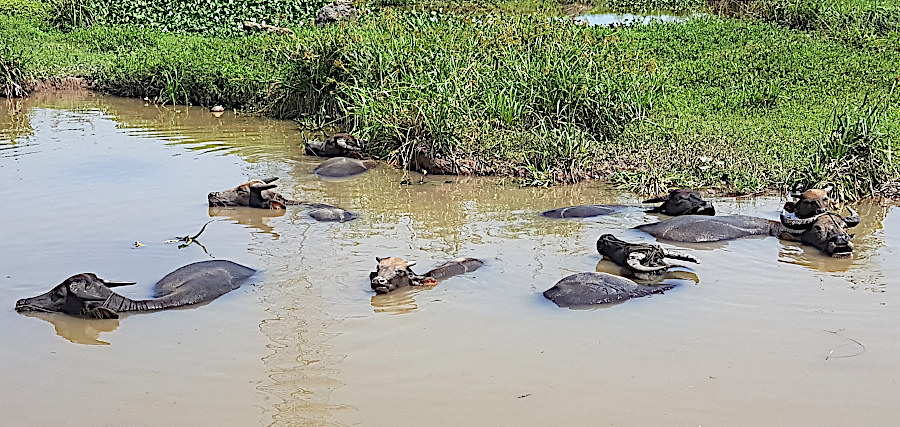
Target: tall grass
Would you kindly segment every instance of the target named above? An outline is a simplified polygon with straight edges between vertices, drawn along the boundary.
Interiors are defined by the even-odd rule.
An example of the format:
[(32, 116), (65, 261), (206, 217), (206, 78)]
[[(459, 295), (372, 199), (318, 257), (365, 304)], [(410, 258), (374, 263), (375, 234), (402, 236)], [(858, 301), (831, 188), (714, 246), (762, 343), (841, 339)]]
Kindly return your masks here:
[(4, 46), (0, 45), (0, 95), (8, 98), (19, 97), (24, 97), (27, 93), (25, 87), (25, 78), (19, 65), (14, 56), (15, 54), (9, 46)]
[(806, 169), (802, 183), (806, 186), (820, 186), (826, 183), (833, 183), (835, 187), (835, 194), (842, 199), (854, 199), (864, 194), (872, 194), (884, 184), (896, 178), (900, 172), (900, 164), (895, 159), (895, 145), (884, 131), (882, 122), (885, 117), (885, 104), (881, 102), (871, 102), (866, 98), (861, 104), (852, 108), (835, 107), (829, 121), (823, 130), (823, 136), (818, 145), (815, 157)]
[[(870, 154), (882, 172), (875, 181), (898, 179), (891, 148), (884, 145), (900, 127), (900, 100), (891, 88), (897, 77), (900, 49), (861, 49), (823, 33), (801, 31), (771, 22), (700, 17), (684, 23), (617, 28), (586, 27), (546, 16), (498, 15), (388, 9), (362, 15), (353, 25), (323, 27), (293, 26), (297, 38), (267, 34), (213, 37), (132, 26), (95, 25), (66, 32), (39, 28), (31, 23), (0, 15), (0, 46), (15, 46), (18, 75), (39, 78), (73, 75), (89, 78), (100, 89), (118, 95), (152, 98), (164, 103), (217, 104), (300, 121), (306, 127), (336, 126), (370, 139), (369, 154), (406, 165), (420, 153), (452, 159), (477, 159), (478, 173), (512, 173), (531, 186), (616, 174), (621, 183), (652, 192), (669, 185), (712, 186), (747, 192), (831, 178), (819, 172), (840, 169), (861, 182), (873, 179), (868, 167), (821, 168), (835, 156), (822, 155), (822, 123), (831, 123), (835, 105), (844, 113), (866, 95), (879, 100), (876, 129), (883, 135)], [(872, 186), (847, 186), (849, 192), (869, 192)], [(873, 39), (885, 45), (897, 32)]]

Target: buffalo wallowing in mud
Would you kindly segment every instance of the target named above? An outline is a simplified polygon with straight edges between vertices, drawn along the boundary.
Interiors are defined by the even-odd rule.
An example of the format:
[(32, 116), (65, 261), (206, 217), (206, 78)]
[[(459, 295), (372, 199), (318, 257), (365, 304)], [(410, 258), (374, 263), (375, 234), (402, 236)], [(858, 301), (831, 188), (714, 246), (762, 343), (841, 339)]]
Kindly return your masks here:
[(145, 312), (192, 305), (211, 301), (239, 287), (254, 275), (255, 270), (230, 261), (222, 260), (212, 260), (189, 264), (168, 274), (157, 282), (154, 288), (154, 298), (146, 300), (132, 300), (113, 291), (111, 287), (133, 285), (135, 282), (112, 282), (101, 279), (91, 272), (74, 275), (44, 294), (17, 301), (15, 308), (17, 312), (58, 312), (76, 316), (101, 319), (114, 319), (124, 312)]
[(415, 274), (410, 268), (416, 264), (397, 257), (389, 257), (383, 258), (375, 257), (378, 264), (376, 271), (370, 273), (370, 281), (372, 289), (376, 292), (381, 294), (390, 292), (408, 286), (434, 286), (441, 280), (454, 276), (471, 272), (483, 266), (483, 262), (473, 258), (461, 258), (449, 261), (437, 267), (422, 275)]
[(228, 190), (208, 193), (208, 202), (210, 207), (222, 206), (227, 207), (245, 207), (280, 210), (290, 205), (302, 206), (310, 209), (309, 216), (319, 221), (326, 222), (344, 222), (354, 219), (356, 215), (340, 208), (326, 204), (291, 200), (272, 190), (278, 186), (272, 183), (278, 179), (278, 177), (260, 179), (253, 179)]
[[(699, 191), (688, 189), (675, 189), (664, 195), (644, 201), (643, 203), (655, 203), (662, 202), (662, 205), (646, 210), (651, 213), (662, 213), (670, 216), (689, 215), (715, 215), (715, 210), (712, 203), (702, 199)], [(629, 206), (619, 205), (576, 205), (542, 212), (542, 216), (559, 219), (564, 218), (584, 218), (611, 214), (623, 211)]]
[(693, 215), (677, 217), (658, 222), (635, 227), (660, 239), (677, 242), (707, 242), (729, 240), (755, 235), (771, 235), (787, 240), (798, 241), (818, 248), (831, 257), (847, 257), (851, 255), (853, 248), (851, 241), (852, 237), (846, 230), (859, 224), (861, 218), (853, 209), (848, 207), (851, 216), (844, 217), (828, 210), (832, 205), (827, 195), (830, 188), (809, 190), (794, 196), (798, 201), (787, 203), (778, 221), (742, 215), (706, 217)]

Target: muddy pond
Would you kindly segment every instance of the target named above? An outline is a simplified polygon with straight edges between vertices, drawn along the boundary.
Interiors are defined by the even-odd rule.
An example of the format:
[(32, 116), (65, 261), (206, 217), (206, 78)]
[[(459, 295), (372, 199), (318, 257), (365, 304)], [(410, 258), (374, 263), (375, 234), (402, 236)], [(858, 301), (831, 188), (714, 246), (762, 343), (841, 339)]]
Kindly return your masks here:
[[(684, 281), (666, 293), (593, 310), (560, 309), (540, 294), (569, 273), (615, 269), (593, 247), (603, 232), (631, 241), (655, 241), (632, 227), (659, 218), (636, 209), (584, 220), (556, 220), (540, 217), (542, 210), (582, 203), (636, 204), (640, 199), (594, 183), (545, 189), (520, 188), (499, 179), (426, 176), (423, 184), (401, 185), (402, 172), (382, 166), (349, 181), (324, 181), (310, 173), (322, 160), (303, 155), (303, 137), (294, 123), (226, 114), (218, 119), (202, 108), (162, 107), (89, 93), (54, 94), (0, 103), (0, 322), (2, 327), (0, 425), (429, 425), (894, 425), (899, 418), (900, 336), (900, 213), (872, 202), (856, 205), (863, 221), (857, 228), (852, 259), (828, 259), (816, 249), (771, 238), (749, 238), (728, 243), (677, 247), (701, 261), (691, 269), (699, 281)], [(131, 298), (147, 298), (156, 280), (184, 264), (213, 258), (230, 260), (262, 270), (256, 282), (199, 307), (125, 316), (116, 320), (87, 320), (55, 314), (23, 315), (14, 311), (15, 300), (45, 292), (72, 274), (91, 271), (106, 279), (139, 282), (120, 291)], [(334, 204), (360, 215), (347, 223), (318, 223), (299, 210), (276, 211), (208, 208), (206, 193), (262, 176), (281, 176), (279, 191), (292, 198)], [(416, 261), (421, 272), (458, 256), (478, 257), (486, 262), (477, 272), (447, 280), (436, 287), (375, 295), (368, 282), (376, 257), (397, 256)], [(777, 218), (782, 199), (774, 198), (714, 198), (717, 211)], [(194, 232), (212, 219), (199, 242), (182, 248), (163, 241)]]

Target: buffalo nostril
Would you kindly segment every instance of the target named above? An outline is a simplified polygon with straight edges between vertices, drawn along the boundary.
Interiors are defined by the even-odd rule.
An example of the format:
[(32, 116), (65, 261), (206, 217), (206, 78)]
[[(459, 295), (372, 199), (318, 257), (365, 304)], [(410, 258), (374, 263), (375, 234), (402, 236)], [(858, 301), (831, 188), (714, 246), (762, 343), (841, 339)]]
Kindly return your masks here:
[(388, 281), (383, 277), (378, 276), (372, 279), (372, 283), (378, 285), (386, 285)]

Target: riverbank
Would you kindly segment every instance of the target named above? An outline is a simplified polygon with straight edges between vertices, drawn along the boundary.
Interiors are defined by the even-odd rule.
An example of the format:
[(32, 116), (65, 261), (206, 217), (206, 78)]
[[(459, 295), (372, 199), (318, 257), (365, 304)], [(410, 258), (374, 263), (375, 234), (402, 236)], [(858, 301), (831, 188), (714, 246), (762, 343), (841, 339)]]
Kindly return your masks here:
[[(900, 128), (900, 35), (896, 10), (860, 0), (856, 10), (823, 9), (825, 2), (765, 0), (771, 4), (739, 19), (704, 16), (680, 23), (613, 28), (589, 27), (552, 17), (552, 6), (523, 7), (524, 13), (496, 13), (500, 6), (464, 15), (459, 8), (415, 10), (373, 6), (353, 24), (320, 28), (304, 23), (279, 23), (292, 29), (296, 37), (254, 33), (215, 36), (119, 24), (100, 24), (63, 31), (48, 14), (11, 12), (0, 6), (0, 90), (43, 80), (79, 77), (89, 81), (94, 89), (117, 95), (147, 98), (162, 103), (226, 106), (250, 113), (296, 119), (304, 129), (335, 125), (369, 138), (368, 154), (396, 163), (446, 168), (453, 172), (513, 175), (529, 186), (604, 177), (637, 192), (657, 192), (669, 186), (711, 187), (730, 192), (752, 192), (834, 182), (843, 197), (869, 196), (900, 177), (900, 168), (893, 159)], [(842, 22), (841, 30), (821, 22)], [(799, 6), (819, 4), (811, 13)]]

